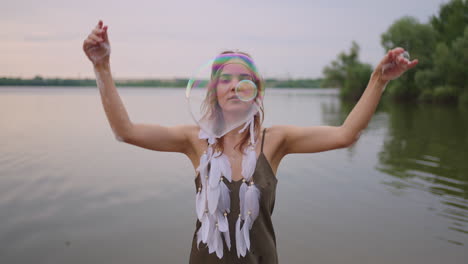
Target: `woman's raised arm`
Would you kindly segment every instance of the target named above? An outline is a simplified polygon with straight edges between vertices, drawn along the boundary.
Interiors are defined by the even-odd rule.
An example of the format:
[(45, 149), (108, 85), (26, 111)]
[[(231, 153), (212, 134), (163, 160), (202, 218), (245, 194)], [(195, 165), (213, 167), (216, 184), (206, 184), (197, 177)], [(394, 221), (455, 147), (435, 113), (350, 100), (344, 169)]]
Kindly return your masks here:
[(190, 126), (186, 126), (164, 127), (159, 125), (137, 124), (133, 124), (130, 119), (116, 88), (111, 74), (110, 65), (110, 44), (107, 31), (108, 27), (103, 25), (102, 21), (99, 22), (86, 39), (83, 44), (83, 50), (92, 63), (95, 71), (97, 85), (100, 93), (102, 102), (107, 118), (117, 140), (152, 150), (162, 151), (179, 152), (186, 153), (190, 151)]
[[(277, 128), (283, 136), (284, 146), (284, 155), (291, 153), (311, 153), (335, 149), (349, 146), (357, 140), (362, 130), (366, 128), (380, 100), (382, 92), (389, 81), (397, 78), (406, 71), (416, 66), (418, 62), (417, 60), (410, 61), (400, 55), (405, 52), (403, 48), (395, 48), (387, 53), (372, 74), (369, 82), (363, 94), (355, 106), (342, 125), (337, 127), (331, 126), (302, 127), (290, 126), (284, 126)], [(394, 67), (383, 70), (384, 67), (392, 62)]]

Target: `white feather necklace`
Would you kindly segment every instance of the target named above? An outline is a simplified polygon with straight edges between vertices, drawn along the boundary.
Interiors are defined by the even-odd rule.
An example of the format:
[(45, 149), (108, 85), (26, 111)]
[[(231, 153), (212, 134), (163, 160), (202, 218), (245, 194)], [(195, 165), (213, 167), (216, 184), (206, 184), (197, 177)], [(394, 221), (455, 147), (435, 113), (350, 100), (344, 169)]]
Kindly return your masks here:
[[(196, 198), (196, 213), (201, 225), (197, 233), (197, 248), (200, 242), (207, 244), (209, 253), (216, 252), (217, 257), (221, 259), (223, 256), (223, 242), (221, 235), (222, 233), (229, 251), (231, 248), (231, 243), (229, 229), (229, 225), (227, 216), (230, 212), (230, 191), (225, 182), (226, 181), (232, 182), (232, 174), (231, 165), (228, 158), (225, 154), (214, 150), (212, 146), (216, 143), (216, 139), (200, 129), (199, 138), (208, 140), (208, 145), (207, 151), (200, 157), (200, 164), (197, 170), (199, 173), (201, 184), (197, 191)], [(242, 158), (242, 182), (239, 191), (239, 198), (240, 212), (235, 225), (235, 236), (237, 256), (245, 256), (250, 247), (250, 230), (259, 213), (259, 206), (260, 192), (253, 180), (253, 176), (256, 165), (256, 161), (254, 126), (254, 118), (252, 117), (238, 133), (243, 133), (248, 127), (250, 130), (250, 144), (244, 151)]]

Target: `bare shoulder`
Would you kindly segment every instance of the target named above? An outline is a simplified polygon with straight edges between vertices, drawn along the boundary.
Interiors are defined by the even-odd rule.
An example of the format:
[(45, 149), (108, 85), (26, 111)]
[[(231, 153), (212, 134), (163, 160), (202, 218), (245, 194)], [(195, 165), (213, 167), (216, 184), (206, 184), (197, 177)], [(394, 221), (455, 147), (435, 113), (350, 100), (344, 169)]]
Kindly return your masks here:
[(184, 125), (180, 126), (184, 131), (186, 135), (191, 141), (195, 139), (196, 137), (198, 140), (199, 127), (196, 125)]
[[(274, 126), (263, 128), (265, 131), (265, 140), (269, 140), (268, 141), (269, 144), (278, 145), (285, 139), (286, 131), (285, 126), (281, 125), (274, 125)], [(266, 143), (265, 146), (266, 148)]]

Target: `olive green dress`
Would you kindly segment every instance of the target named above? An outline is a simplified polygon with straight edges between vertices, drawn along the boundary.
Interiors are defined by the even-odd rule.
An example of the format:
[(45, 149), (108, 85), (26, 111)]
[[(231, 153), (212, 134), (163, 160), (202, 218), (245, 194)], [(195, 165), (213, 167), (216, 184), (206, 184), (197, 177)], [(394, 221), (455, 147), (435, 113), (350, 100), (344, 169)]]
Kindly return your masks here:
[[(277, 180), (268, 161), (263, 152), (263, 147), (266, 129), (264, 128), (261, 147), (261, 152), (257, 160), (255, 171), (253, 177), (255, 183), (260, 191), (259, 214), (250, 231), (251, 246), (245, 257), (237, 258), (235, 235), (235, 226), (239, 212), (239, 189), (242, 183), (242, 180), (230, 182), (226, 181), (227, 186), (231, 191), (231, 203), (230, 212), (227, 217), (228, 217), (231, 245), (231, 250), (228, 249), (223, 237), (224, 250), (222, 259), (217, 258), (215, 251), (209, 255), (207, 245), (201, 242), (197, 249), (197, 239), (196, 234), (201, 225), (200, 221), (197, 218), (196, 227), (193, 237), (189, 263), (192, 264), (214, 264), (229, 263), (256, 264), (260, 263), (269, 264), (278, 264), (275, 234), (271, 218), (274, 208)], [(196, 191), (201, 184), (198, 175), (195, 179)]]

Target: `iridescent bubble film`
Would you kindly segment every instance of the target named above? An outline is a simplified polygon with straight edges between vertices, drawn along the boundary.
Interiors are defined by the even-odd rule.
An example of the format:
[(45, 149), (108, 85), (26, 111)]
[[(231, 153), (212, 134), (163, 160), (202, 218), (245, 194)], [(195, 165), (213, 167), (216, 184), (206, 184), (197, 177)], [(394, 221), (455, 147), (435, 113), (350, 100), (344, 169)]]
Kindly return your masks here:
[(191, 115), (195, 121), (204, 131), (213, 136), (220, 137), (232, 130), (241, 126), (259, 112), (262, 103), (264, 91), (261, 78), (254, 63), (250, 57), (244, 54), (238, 53), (228, 53), (220, 55), (201, 66), (189, 81), (186, 90), (186, 97)]
[(253, 81), (247, 80), (242, 80), (236, 85), (235, 92), (238, 98), (243, 101), (247, 102), (253, 100), (257, 95), (257, 87)]

